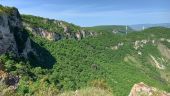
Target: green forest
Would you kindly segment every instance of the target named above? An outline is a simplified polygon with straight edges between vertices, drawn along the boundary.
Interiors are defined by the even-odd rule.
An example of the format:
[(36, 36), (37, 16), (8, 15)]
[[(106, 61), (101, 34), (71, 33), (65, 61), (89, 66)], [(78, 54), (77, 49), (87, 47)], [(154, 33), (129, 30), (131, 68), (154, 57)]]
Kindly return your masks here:
[[(154, 27), (150, 28), (140, 31), (136, 32), (129, 27), (128, 33), (123, 32), (119, 32), (119, 30), (124, 30), (124, 26), (101, 26), (88, 28), (84, 27), (83, 28), (66, 22), (62, 21), (53, 20), (45, 18), (28, 15), (21, 15), (22, 21), (28, 24), (32, 27), (39, 27), (51, 32), (62, 34), (64, 29), (60, 26), (58, 26), (58, 23), (64, 23), (68, 28), (70, 33), (75, 33), (79, 30), (85, 30), (88, 32), (94, 31), (98, 35), (92, 36), (88, 36), (79, 40), (72, 38), (70, 39), (66, 38), (56, 41), (51, 41), (46, 38), (36, 35), (32, 32), (24, 27), (24, 31), (25, 32), (21, 33), (30, 38), (32, 48), (33, 48), (35, 53), (31, 52), (28, 53), (28, 58), (20, 57), (19, 58), (14, 56), (9, 52), (5, 54), (0, 55), (0, 66), (1, 64), (5, 67), (3, 69), (4, 71), (20, 78), (17, 86), (16, 90), (8, 90), (9, 86), (4, 84), (5, 83), (0, 82), (0, 93), (4, 91), (5, 96), (62, 96), (74, 96), (72, 95), (62, 95), (62, 93), (80, 90), (84, 91), (93, 90), (93, 88), (97, 88), (107, 93), (100, 96), (128, 96), (130, 91), (134, 84), (141, 82), (143, 82), (148, 85), (165, 91), (170, 92), (170, 57), (161, 51), (159, 45), (161, 45), (168, 49), (170, 46), (169, 40), (170, 38), (170, 28), (158, 27)], [(161, 69), (157, 68), (153, 62), (152, 57), (155, 57), (157, 61), (162, 63), (165, 69)], [(112, 32), (113, 29), (118, 31), (118, 33), (114, 34)], [(137, 41), (140, 42), (139, 46), (135, 45)], [(4, 10), (3, 7), (0, 10)], [(58, 22), (56, 23), (54, 21)]]

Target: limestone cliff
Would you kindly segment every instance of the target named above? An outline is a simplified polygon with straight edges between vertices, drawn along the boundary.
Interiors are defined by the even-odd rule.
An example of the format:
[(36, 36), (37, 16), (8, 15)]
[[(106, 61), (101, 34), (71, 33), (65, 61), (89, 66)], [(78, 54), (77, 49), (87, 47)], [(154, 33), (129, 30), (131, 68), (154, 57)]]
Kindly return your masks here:
[(20, 14), (16, 8), (4, 7), (0, 5), (0, 54), (9, 53), (9, 52), (16, 56), (20, 56), (23, 52), (24, 49), (27, 49), (26, 42), (29, 39), (28, 36), (27, 32), (25, 31), (23, 27), (21, 18)]
[(39, 17), (28, 15), (22, 15), (23, 21), (24, 23), (23, 24), (26, 29), (30, 31), (33, 35), (36, 35), (49, 39), (47, 40), (56, 41), (66, 38), (67, 39), (74, 39), (72, 38), (79, 40), (86, 37), (91, 36), (98, 35), (94, 32), (90, 32), (86, 30), (85, 30), (82, 28), (73, 24), (62, 21), (61, 21), (50, 19)]
[[(14, 16), (8, 16), (11, 15), (5, 12), (4, 13), (2, 9), (0, 15), (0, 16), (0, 54), (5, 53), (9, 51), (11, 51), (15, 53), (17, 53), (18, 49), (17, 51), (17, 46), (14, 35), (14, 30), (13, 32), (12, 27), (15, 28), (13, 27), (19, 28), (20, 26), (19, 22), (20, 23), (19, 21), (18, 23), (18, 18), (16, 17), (15, 19)], [(11, 14), (15, 15), (19, 14), (15, 11), (14, 10)]]

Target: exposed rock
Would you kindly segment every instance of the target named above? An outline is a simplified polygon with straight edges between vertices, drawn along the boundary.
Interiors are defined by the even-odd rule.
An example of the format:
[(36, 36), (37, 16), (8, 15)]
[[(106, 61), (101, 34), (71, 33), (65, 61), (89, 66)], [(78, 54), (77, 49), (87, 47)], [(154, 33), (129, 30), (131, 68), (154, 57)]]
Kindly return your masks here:
[(165, 41), (165, 38), (160, 38), (160, 41)]
[[(42, 19), (38, 22), (42, 22), (45, 26), (47, 25), (48, 27), (47, 28), (43, 26), (37, 24), (36, 27), (33, 21), (29, 17), (25, 16), (22, 17), (24, 18), (23, 21), (24, 23), (23, 24), (26, 29), (30, 31), (33, 35), (37, 35), (48, 39), (48, 40), (57, 41), (64, 38), (69, 39), (75, 39), (79, 40), (86, 37), (92, 36), (96, 36), (98, 34), (95, 32), (91, 32), (87, 31), (80, 27), (73, 24), (62, 21), (55, 20), (43, 18), (41, 17), (32, 16), (31, 18), (38, 18)], [(51, 24), (51, 26), (48, 25)]]
[(167, 93), (163, 91), (161, 91), (153, 87), (151, 87), (147, 85), (142, 82), (141, 83), (135, 84), (132, 88), (130, 93), (129, 96), (170, 96), (170, 93)]
[(82, 37), (85, 38), (86, 36), (86, 31), (82, 30), (81, 31)]
[(4, 81), (6, 76), (7, 75), (4, 71), (0, 70), (0, 81)]
[(165, 66), (157, 61), (155, 57), (151, 55), (150, 56), (152, 59), (154, 63), (158, 69), (165, 69)]
[(152, 44), (155, 44), (155, 40), (152, 40)]
[(159, 41), (163, 41), (161, 42), (166, 41), (170, 43), (170, 39), (162, 38), (160, 38)]
[(19, 76), (15, 76), (5, 72), (1, 70), (0, 71), (0, 82), (5, 84), (9, 87), (15, 89), (17, 88), (19, 81)]
[(144, 46), (145, 45), (149, 43), (150, 43), (154, 45), (158, 45), (159, 46), (158, 42), (159, 43), (160, 42), (164, 42), (165, 41), (170, 43), (170, 39), (161, 38), (158, 40), (138, 40), (134, 42), (133, 41), (134, 47), (134, 49), (137, 50), (140, 48), (143, 48)]
[(113, 50), (117, 50), (125, 44), (122, 42), (118, 43), (117, 45), (113, 46), (111, 46), (112, 51)]
[(170, 43), (170, 39), (167, 39), (167, 42)]
[(139, 47), (139, 41), (135, 41), (134, 46), (135, 49), (137, 50)]
[[(14, 25), (15, 22), (19, 22), (17, 21), (10, 21), (9, 19), (9, 15), (5, 13), (2, 13), (0, 16), (0, 32), (1, 36), (0, 37), (1, 37), (0, 42), (0, 54), (6, 53), (10, 51), (16, 53), (17, 53), (18, 49), (17, 51), (17, 46), (14, 35), (13, 33), (14, 33), (10, 28), (9, 23), (11, 23), (11, 25)], [(16, 24), (15, 26), (17, 26)]]
[[(143, 46), (149, 43), (153, 43), (152, 42), (151, 40), (138, 40), (134, 42), (134, 49), (137, 50), (140, 48), (141, 48), (145, 47)], [(155, 41), (154, 42), (155, 44)]]
[(48, 38), (46, 39), (53, 41), (57, 41), (61, 39), (62, 39), (62, 38), (61, 34), (55, 32), (51, 32), (46, 30), (42, 28), (35, 28), (37, 27), (33, 28), (29, 26), (31, 25), (24, 23), (23, 23), (26, 29), (33, 33), (34, 35), (38, 35), (44, 38)]
[(114, 50), (118, 50), (118, 46), (117, 45), (115, 46), (111, 46), (111, 49)]
[(49, 39), (47, 40), (56, 41), (61, 40), (63, 38), (69, 38), (67, 39), (72, 38), (74, 38), (78, 40), (79, 40), (86, 37), (90, 36), (94, 36), (96, 35), (95, 32), (89, 32), (89, 33), (82, 29), (77, 31), (78, 32), (72, 33), (70, 32), (68, 27), (66, 26), (61, 22), (60, 21), (59, 26), (61, 26), (63, 29), (63, 33), (55, 32), (47, 31), (47, 30), (40, 27), (32, 27), (28, 24), (27, 23), (23, 23), (26, 29), (33, 33), (33, 35), (38, 35), (42, 37)]
[(79, 41), (81, 38), (82, 37), (80, 32), (78, 32), (76, 33), (76, 37)]
[(59, 23), (62, 28), (64, 29), (64, 33), (67, 33), (68, 31), (67, 25), (66, 27), (61, 21), (60, 23)]
[(119, 47), (124, 45), (124, 43), (122, 42), (120, 43), (118, 43), (118, 45)]
[(25, 42), (26, 42), (28, 38), (28, 34), (25, 33), (27, 32), (25, 32), (23, 27), (21, 18), (19, 13), (17, 9), (15, 8), (9, 8), (3, 7), (7, 9), (5, 10), (10, 10), (9, 12), (3, 11), (0, 13), (0, 54), (9, 53), (9, 52), (14, 54), (11, 54), (15, 56), (20, 56), (20, 53), (21, 55), (25, 47)]
[(32, 47), (31, 46), (31, 42), (30, 38), (28, 38), (25, 44), (25, 47), (22, 53), (22, 55), (24, 58), (28, 58), (28, 53), (33, 52), (35, 56), (36, 54), (36, 53)]
[(138, 51), (138, 55), (142, 55), (142, 52)]

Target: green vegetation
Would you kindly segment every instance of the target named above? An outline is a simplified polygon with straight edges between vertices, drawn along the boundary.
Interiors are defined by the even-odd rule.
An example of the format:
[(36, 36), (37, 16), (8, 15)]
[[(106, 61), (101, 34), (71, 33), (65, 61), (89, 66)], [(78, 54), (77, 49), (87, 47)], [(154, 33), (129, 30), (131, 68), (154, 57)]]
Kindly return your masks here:
[[(55, 58), (56, 62), (53, 62), (53, 68), (43, 69), (46, 67), (41, 67), (33, 66), (31, 62), (25, 63), (18, 63), (14, 61), (7, 59), (5, 65), (8, 72), (12, 72), (14, 74), (18, 74), (22, 75), (19, 86), (17, 92), (21, 94), (31, 94), (29, 95), (45, 94), (46, 90), (52, 91), (49, 94), (57, 94), (63, 92), (61, 91), (75, 90), (87, 87), (97, 87), (106, 89), (113, 93), (117, 96), (127, 96), (129, 93), (131, 88), (135, 83), (144, 82), (149, 85), (163, 90), (170, 91), (170, 85), (167, 83), (170, 83), (161, 78), (160, 70), (153, 66), (148, 59), (150, 54), (156, 57), (161, 57), (160, 53), (156, 46), (150, 43), (145, 45), (143, 48), (139, 49), (142, 53), (142, 56), (138, 55), (136, 50), (134, 50), (132, 42), (145, 39), (150, 40), (154, 39), (157, 40), (161, 38), (170, 38), (170, 29), (166, 28), (153, 28), (145, 30), (144, 32), (130, 33), (127, 35), (116, 34), (118, 35), (111, 34), (99, 35), (96, 37), (89, 37), (79, 41), (73, 40), (61, 40), (57, 42), (51, 41), (46, 40), (38, 36), (30, 35), (32, 40), (36, 44), (44, 49), (37, 49), (42, 52), (41, 50), (45, 49), (51, 54), (53, 58)], [(116, 45), (121, 42), (125, 43), (122, 47), (116, 50), (113, 50), (109, 47)], [(128, 60), (124, 60), (129, 54), (134, 59)], [(48, 61), (43, 64), (48, 65), (51, 58), (48, 58)], [(134, 62), (135, 59), (138, 62)], [(34, 61), (35, 59), (31, 59)], [(24, 71), (21, 70), (24, 69)]]
[(14, 9), (17, 9), (14, 7), (9, 7), (5, 6), (5, 7), (0, 4), (0, 13), (6, 13), (11, 14), (12, 13)]
[[(165, 73), (169, 74), (170, 72), (169, 68), (170, 64), (170, 60), (165, 58), (157, 47), (158, 44), (161, 43), (165, 45), (169, 48), (169, 42), (160, 42), (161, 38), (166, 40), (170, 38), (170, 28), (163, 28), (159, 27), (146, 29), (146, 30), (138, 32), (133, 32), (129, 27), (128, 34), (112, 34), (112, 31), (115, 30), (119, 32), (124, 32), (125, 26), (97, 26), (99, 27), (87, 28), (85, 29), (92, 31), (101, 32), (102, 34), (96, 36), (83, 38), (82, 40), (68, 39), (64, 39), (57, 41), (50, 41), (32, 33), (27, 30), (14, 35), (19, 38), (15, 38), (18, 43), (19, 51), (24, 48), (27, 37), (30, 37), (31, 41), (31, 45), (34, 50), (36, 54), (30, 52), (27, 59), (23, 58), (17, 58), (12, 56), (11, 53), (5, 54), (0, 56), (0, 64), (2, 63), (4, 67), (4, 71), (9, 73), (20, 77), (19, 83), (16, 90), (11, 92), (6, 91), (7, 96), (13, 95), (20, 96), (26, 95), (27, 96), (40, 96), (45, 95), (52, 96), (66, 94), (74, 94), (77, 90), (82, 94), (89, 95), (93, 90), (98, 93), (98, 91), (102, 92), (101, 94), (120, 96), (127, 96), (135, 83), (143, 82), (148, 85), (170, 92), (170, 88), (169, 75), (164, 75)], [(64, 28), (60, 25), (64, 24), (68, 28), (68, 32), (74, 33), (81, 29), (80, 27), (63, 21), (59, 21), (37, 17), (29, 15), (22, 15), (23, 21), (28, 24), (33, 28), (42, 28), (50, 32), (54, 32), (64, 34)], [(156, 66), (151, 57), (151, 55), (157, 58), (162, 58), (166, 60), (165, 70), (161, 70)], [(136, 41), (142, 41), (141, 40), (148, 41), (148, 42), (136, 49), (134, 47)], [(3, 89), (0, 93), (4, 92), (4, 88), (5, 89), (8, 89), (6, 85), (2, 85), (0, 81), (0, 89)], [(6, 11), (6, 8), (0, 6), (0, 10)], [(13, 29), (16, 34), (18, 29)], [(154, 44), (151, 42), (155, 40)]]

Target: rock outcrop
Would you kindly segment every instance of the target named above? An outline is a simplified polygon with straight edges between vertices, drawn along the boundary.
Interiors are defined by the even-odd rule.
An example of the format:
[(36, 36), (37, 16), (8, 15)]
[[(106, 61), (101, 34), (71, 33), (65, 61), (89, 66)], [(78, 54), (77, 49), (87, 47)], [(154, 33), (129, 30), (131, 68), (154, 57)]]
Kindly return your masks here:
[[(0, 54), (9, 53), (9, 52), (16, 56), (20, 56), (23, 52), (24, 49), (28, 49), (26, 45), (26, 41), (28, 41), (29, 40), (27, 32), (25, 31), (23, 26), (22, 23), (21, 17), (20, 14), (16, 8), (13, 8), (0, 6)], [(25, 52), (24, 54), (26, 55)]]
[(30, 31), (33, 35), (37, 35), (43, 37), (43, 38), (47, 38), (49, 40), (53, 41), (57, 41), (63, 38), (61, 34), (53, 32), (51, 32), (40, 27), (31, 27), (29, 24), (23, 23), (26, 29)]
[(147, 85), (142, 82), (141, 83), (135, 84), (132, 88), (130, 93), (129, 96), (170, 96), (170, 93), (164, 92), (166, 91), (161, 91), (153, 87), (151, 87)]
[(18, 19), (18, 17), (13, 17), (18, 15), (18, 13), (16, 10), (11, 13), (12, 15), (13, 13), (13, 16), (9, 16), (9, 14), (4, 12), (1, 12), (0, 15), (0, 54), (1, 54), (11, 51), (15, 53), (17, 53), (18, 49), (17, 51), (17, 46), (14, 35), (14, 31), (11, 29), (16, 28), (22, 27), (21, 26), (21, 25)]
[(159, 61), (156, 59), (158, 58), (156, 58), (152, 55), (150, 55), (151, 59), (156, 67), (157, 68), (161, 70), (164, 70), (165, 68), (164, 64), (162, 63), (166, 61), (162, 58), (163, 59), (159, 58), (162, 62), (160, 64)]
[(9, 88), (12, 90), (13, 90), (17, 89), (20, 77), (19, 79), (19, 76), (15, 76), (1, 70), (0, 71), (0, 83), (4, 84)]
[[(5, 85), (7, 89), (8, 87), (8, 90), (13, 90), (17, 89), (20, 77), (18, 76), (13, 75), (4, 71), (5, 70), (3, 65), (4, 65), (0, 60), (0, 86)], [(1, 91), (0, 93), (1, 95)], [(1, 90), (2, 92), (2, 89)]]
[(86, 37), (90, 36), (94, 36), (98, 35), (94, 32), (90, 32), (86, 30), (85, 30), (82, 28), (73, 24), (62, 21), (55, 20), (43, 18), (41, 17), (23, 15), (23, 20), (24, 24), (23, 22), (24, 27), (32, 33), (32, 34), (37, 36), (37, 35), (52, 41), (57, 41), (65, 38), (68, 39), (75, 39), (79, 40)]

